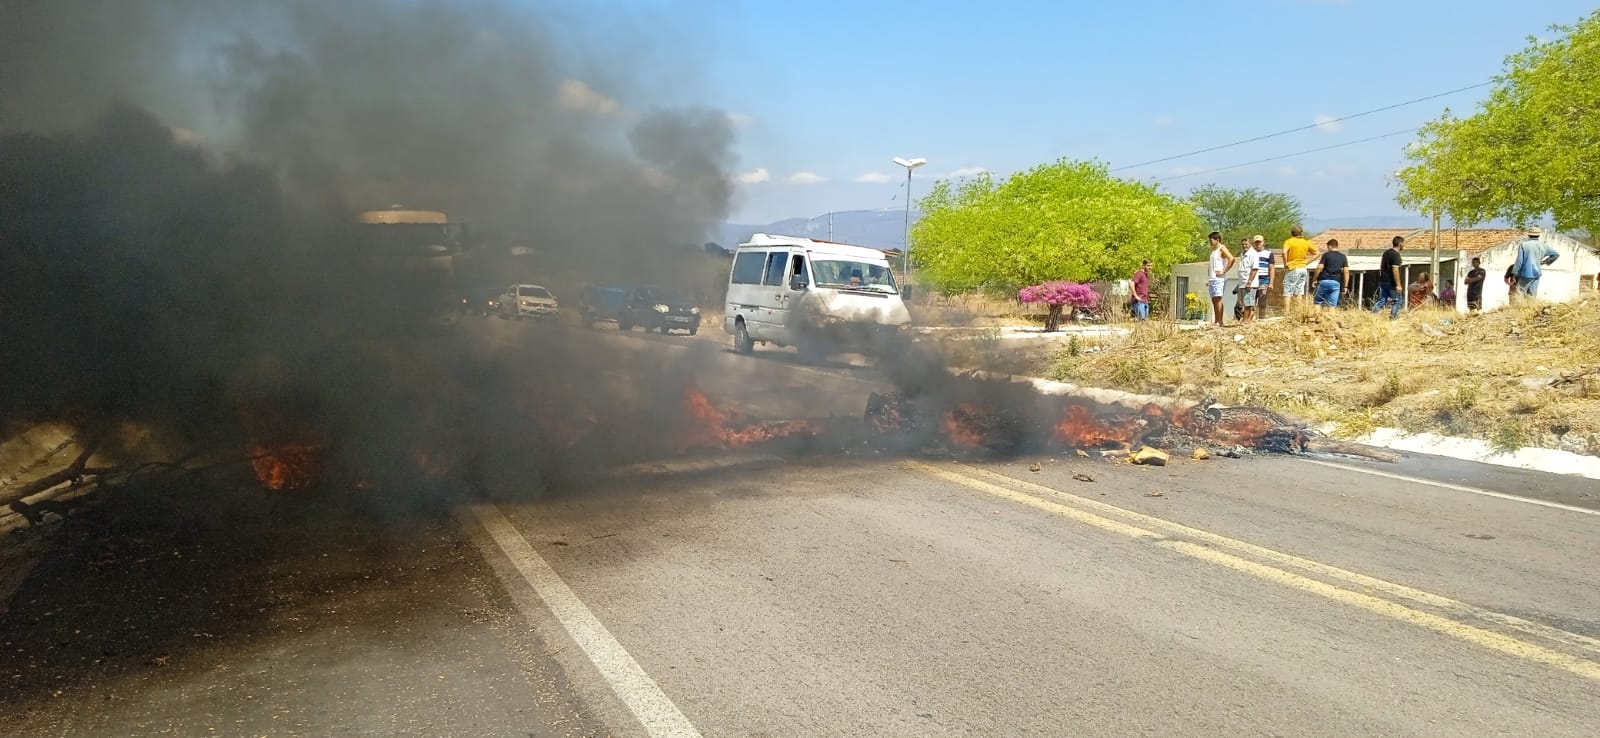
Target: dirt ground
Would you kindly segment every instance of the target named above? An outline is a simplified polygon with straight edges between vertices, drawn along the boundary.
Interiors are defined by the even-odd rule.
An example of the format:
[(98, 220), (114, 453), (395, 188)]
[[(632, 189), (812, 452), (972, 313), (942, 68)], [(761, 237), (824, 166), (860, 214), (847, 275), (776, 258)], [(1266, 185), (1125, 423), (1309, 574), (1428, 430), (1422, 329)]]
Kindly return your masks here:
[(1600, 455), (1600, 298), (1572, 304), (1528, 304), (1477, 315), (1429, 308), (1403, 314), (1397, 321), (1354, 310), (1321, 311), (1307, 306), (1259, 323), (1195, 329), (1154, 321), (1139, 326), (1127, 337), (1087, 337), (1023, 347), (969, 341), (947, 348), (954, 359), (981, 363), (990, 369), (1043, 376), (1090, 385), (1198, 399), (1213, 395), (1221, 403), (1262, 405), (1330, 428), (1340, 436), (1360, 436), (1380, 426), (1485, 439), (1504, 449), (1537, 446)]

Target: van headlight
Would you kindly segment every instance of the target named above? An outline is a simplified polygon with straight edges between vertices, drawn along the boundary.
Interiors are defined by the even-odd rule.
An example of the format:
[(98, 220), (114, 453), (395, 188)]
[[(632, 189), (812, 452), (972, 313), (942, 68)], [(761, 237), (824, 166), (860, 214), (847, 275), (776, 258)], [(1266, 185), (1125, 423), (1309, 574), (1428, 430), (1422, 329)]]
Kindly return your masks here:
[(689, 312), (693, 315), (699, 315), (701, 312), (700, 308), (696, 307), (692, 307)]
[(669, 306), (662, 304), (657, 304), (653, 306), (654, 310), (659, 313), (665, 313), (669, 312)]

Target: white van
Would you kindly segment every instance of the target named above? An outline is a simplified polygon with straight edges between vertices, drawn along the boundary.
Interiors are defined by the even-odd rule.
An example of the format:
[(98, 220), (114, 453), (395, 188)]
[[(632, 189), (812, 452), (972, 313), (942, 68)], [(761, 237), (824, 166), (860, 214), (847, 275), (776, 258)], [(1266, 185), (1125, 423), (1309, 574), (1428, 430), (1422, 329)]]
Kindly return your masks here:
[(747, 354), (758, 343), (796, 347), (811, 360), (846, 351), (869, 353), (883, 344), (884, 334), (907, 326), (911, 319), (885, 254), (882, 250), (805, 238), (756, 234), (737, 248), (727, 291), (724, 330), (733, 336), (735, 350)]

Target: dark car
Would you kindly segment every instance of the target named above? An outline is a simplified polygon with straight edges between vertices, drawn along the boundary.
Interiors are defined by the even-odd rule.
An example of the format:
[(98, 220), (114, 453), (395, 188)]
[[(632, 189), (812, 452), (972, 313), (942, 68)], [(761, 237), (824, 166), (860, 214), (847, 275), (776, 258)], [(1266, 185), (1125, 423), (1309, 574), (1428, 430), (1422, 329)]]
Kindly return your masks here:
[(581, 313), (584, 324), (590, 326), (599, 321), (617, 321), (630, 300), (630, 290), (623, 287), (588, 286), (584, 288), (580, 296)]
[(500, 307), (500, 296), (504, 290), (497, 287), (486, 287), (466, 291), (461, 298), (461, 310), (468, 314), (486, 317), (498, 312)]
[(617, 318), (619, 329), (628, 330), (637, 325), (649, 330), (657, 330), (664, 333), (674, 330), (686, 330), (691, 336), (698, 332), (701, 320), (700, 309), (685, 297), (672, 291), (653, 287), (634, 288), (629, 294), (627, 301)]

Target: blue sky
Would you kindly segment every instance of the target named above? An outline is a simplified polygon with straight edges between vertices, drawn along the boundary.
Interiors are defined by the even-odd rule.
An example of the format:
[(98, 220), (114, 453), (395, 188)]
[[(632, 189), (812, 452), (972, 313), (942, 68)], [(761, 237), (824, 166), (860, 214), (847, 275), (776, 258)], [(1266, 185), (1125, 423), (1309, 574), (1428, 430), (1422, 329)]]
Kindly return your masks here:
[[(931, 178), (980, 168), (1003, 174), (1062, 157), (1101, 159), (1116, 167), (1312, 123), (1320, 116), (1341, 116), (1485, 81), (1499, 71), (1503, 58), (1555, 23), (1572, 23), (1594, 9), (1592, 1), (1452, 2), (1429, 0), (1226, 0), (1198, 3), (1123, 0), (1119, 2), (822, 2), (719, 4), (711, 36), (717, 52), (697, 61), (711, 65), (693, 85), (700, 101), (728, 110), (739, 123), (740, 182), (733, 220), (758, 223), (837, 210), (902, 207), (903, 172), (888, 161), (894, 156), (926, 157), (913, 194), (925, 192)], [(1399, 214), (1388, 179), (1411, 135), (1256, 166), (1171, 180), (1162, 186), (1180, 193), (1202, 183), (1257, 187), (1294, 193), (1313, 217)], [(1332, 126), (1120, 173), (1125, 176), (1163, 178), (1415, 127), (1449, 107), (1467, 112), (1486, 90), (1482, 88)]]

